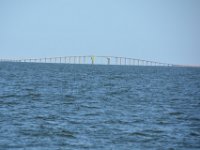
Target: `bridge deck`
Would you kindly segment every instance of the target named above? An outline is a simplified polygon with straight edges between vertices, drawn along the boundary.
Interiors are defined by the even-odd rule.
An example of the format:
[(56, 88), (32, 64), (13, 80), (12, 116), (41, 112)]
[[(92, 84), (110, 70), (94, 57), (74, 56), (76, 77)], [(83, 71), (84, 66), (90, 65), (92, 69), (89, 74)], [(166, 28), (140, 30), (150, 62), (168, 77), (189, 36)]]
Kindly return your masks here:
[(66, 56), (64, 57), (54, 57), (44, 58), (18, 59), (0, 59), (1, 62), (14, 62), (39, 63), (56, 63), (75, 64), (94, 64), (111, 65), (125, 65), (144, 66), (174, 66), (176, 65), (166, 63), (162, 63), (154, 61), (145, 60), (139, 59), (122, 57), (108, 56)]

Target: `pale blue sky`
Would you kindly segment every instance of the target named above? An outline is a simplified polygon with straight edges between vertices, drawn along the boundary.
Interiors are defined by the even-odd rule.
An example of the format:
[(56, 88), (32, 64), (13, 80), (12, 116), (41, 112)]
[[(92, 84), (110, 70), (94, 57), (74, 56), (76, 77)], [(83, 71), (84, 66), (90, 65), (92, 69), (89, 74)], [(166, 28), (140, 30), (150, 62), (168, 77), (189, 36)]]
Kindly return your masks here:
[(57, 56), (80, 55), (106, 55), (123, 56), (179, 64), (200, 64), (200, 0), (0, 0), (0, 58), (15, 58)]

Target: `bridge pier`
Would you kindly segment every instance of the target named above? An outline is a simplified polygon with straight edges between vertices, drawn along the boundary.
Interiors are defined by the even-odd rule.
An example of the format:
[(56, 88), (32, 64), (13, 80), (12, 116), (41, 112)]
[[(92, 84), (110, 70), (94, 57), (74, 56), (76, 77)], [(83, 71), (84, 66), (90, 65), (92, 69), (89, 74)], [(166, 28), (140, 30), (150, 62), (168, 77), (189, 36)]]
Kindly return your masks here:
[(91, 59), (93, 65), (94, 63), (94, 56), (91, 56)]
[(81, 63), (81, 56), (79, 56), (79, 61), (78, 59), (80, 65)]
[(118, 57), (116, 57), (115, 60), (115, 64), (118, 65)]
[(134, 59), (132, 59), (132, 64), (134, 67), (135, 64)]
[(107, 58), (107, 64), (110, 65), (110, 58)]
[(83, 59), (85, 65), (86, 63), (86, 57), (84, 55)]

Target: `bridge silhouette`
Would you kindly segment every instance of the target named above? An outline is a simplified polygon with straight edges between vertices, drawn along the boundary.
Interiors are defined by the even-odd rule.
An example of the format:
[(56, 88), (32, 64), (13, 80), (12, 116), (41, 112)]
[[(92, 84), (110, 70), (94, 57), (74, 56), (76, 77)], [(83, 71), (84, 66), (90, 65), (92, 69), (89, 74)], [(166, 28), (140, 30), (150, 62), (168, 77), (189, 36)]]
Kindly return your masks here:
[(14, 62), (33, 63), (53, 63), (72, 64), (89, 64), (96, 65), (94, 64), (105, 65), (120, 65), (139, 66), (167, 66), (165, 67), (179, 66), (177, 65), (167, 63), (163, 63), (155, 61), (146, 60), (131, 58), (124, 57), (106, 56), (96, 56), (92, 55), (90, 56), (73, 56), (55, 57), (51, 57), (37, 58), (19, 59), (0, 59), (0, 62)]

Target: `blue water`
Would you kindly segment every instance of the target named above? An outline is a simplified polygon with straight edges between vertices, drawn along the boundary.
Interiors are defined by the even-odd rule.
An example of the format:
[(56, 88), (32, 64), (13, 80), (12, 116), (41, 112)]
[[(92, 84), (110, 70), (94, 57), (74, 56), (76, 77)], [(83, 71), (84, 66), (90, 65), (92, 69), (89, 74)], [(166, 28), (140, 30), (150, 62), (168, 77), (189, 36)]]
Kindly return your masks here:
[(129, 150), (134, 149), (167, 149), (171, 150), (176, 149), (200, 149), (200, 68), (153, 67), (109, 66), (84, 65), (46, 64), (22, 63), (0, 63), (0, 150), (44, 150), (87, 149), (96, 149), (100, 150), (115, 149)]

